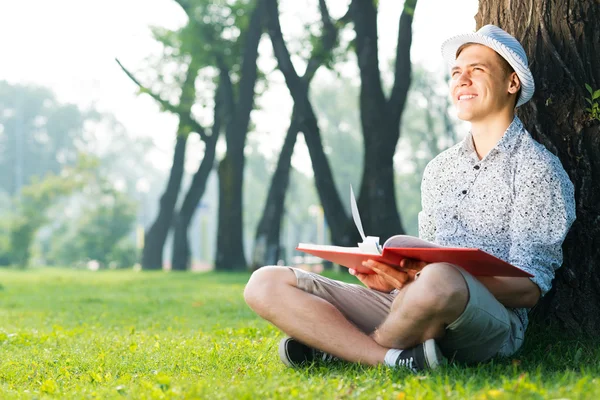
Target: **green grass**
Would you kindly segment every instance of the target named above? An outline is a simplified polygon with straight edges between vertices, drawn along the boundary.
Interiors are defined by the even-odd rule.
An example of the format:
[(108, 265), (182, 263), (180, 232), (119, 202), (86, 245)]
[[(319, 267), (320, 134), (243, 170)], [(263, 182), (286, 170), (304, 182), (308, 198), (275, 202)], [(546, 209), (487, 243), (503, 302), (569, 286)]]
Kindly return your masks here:
[(28, 271), (0, 270), (0, 398), (169, 398), (236, 399), (289, 398), (442, 399), (583, 398), (600, 399), (600, 348), (591, 341), (558, 340), (560, 332), (538, 332), (529, 337), (522, 351), (512, 359), (496, 360), (484, 365), (472, 367), (449, 365), (433, 372), (417, 375), (382, 367), (376, 368), (338, 363), (329, 366), (317, 365), (298, 370), (285, 368), (278, 358), (277, 346), (282, 334), (252, 313), (243, 302), (242, 293), (248, 274), (137, 273), (132, 271), (85, 272), (58, 269)]

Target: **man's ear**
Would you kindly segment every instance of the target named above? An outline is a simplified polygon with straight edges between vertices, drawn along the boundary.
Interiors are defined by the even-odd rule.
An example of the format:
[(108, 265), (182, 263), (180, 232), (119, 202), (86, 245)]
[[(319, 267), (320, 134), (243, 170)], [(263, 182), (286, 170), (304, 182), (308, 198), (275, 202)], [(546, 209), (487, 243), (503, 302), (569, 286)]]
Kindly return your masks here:
[(509, 87), (508, 89), (509, 93), (514, 94), (518, 92), (521, 87), (520, 81), (518, 76), (515, 71), (510, 74), (509, 81)]

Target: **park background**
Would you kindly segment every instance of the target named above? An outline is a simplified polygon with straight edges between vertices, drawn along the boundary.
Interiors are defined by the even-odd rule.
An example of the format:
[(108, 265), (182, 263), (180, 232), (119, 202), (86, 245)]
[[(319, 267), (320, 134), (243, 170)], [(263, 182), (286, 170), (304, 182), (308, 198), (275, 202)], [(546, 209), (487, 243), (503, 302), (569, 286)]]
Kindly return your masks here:
[[(432, 0), (390, 1), (187, 0), (82, 2), (65, 0), (0, 2), (0, 32), (4, 38), (0, 70), (0, 324), (0, 389), (9, 397), (63, 396), (68, 397), (395, 397), (594, 397), (598, 392), (597, 345), (588, 339), (600, 326), (600, 284), (593, 270), (600, 258), (600, 165), (597, 161), (600, 151), (600, 34), (591, 24), (600, 17), (599, 4), (592, 0), (564, 3), (554, 0), (535, 0), (527, 4), (496, 0), (437, 2)], [(489, 364), (481, 371), (448, 367), (431, 375), (412, 377), (403, 373), (341, 365), (327, 371), (317, 366), (298, 372), (285, 371), (276, 359), (276, 346), (281, 334), (251, 314), (240, 296), (251, 271), (263, 265), (305, 263), (293, 249), (298, 242), (353, 245), (359, 237), (349, 215), (349, 186), (355, 187), (366, 233), (384, 238), (397, 233), (417, 234), (421, 174), (429, 159), (464, 137), (469, 127), (455, 118), (447, 92), (447, 70), (438, 51), (444, 39), (489, 23), (501, 25), (524, 43), (536, 79), (537, 93), (518, 113), (533, 136), (560, 158), (576, 188), (578, 218), (565, 243), (565, 266), (558, 272), (554, 289), (537, 308), (532, 340), (515, 359)], [(353, 281), (346, 273), (325, 271), (333, 277)], [(256, 378), (270, 376), (265, 385), (257, 386)]]

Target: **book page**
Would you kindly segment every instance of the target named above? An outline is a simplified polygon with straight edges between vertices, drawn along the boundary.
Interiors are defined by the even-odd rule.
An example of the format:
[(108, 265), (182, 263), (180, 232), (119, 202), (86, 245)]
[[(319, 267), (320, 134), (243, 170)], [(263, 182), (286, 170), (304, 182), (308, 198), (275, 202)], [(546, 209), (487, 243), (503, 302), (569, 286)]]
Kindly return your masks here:
[(442, 248), (446, 247), (412, 236), (406, 235), (396, 235), (389, 238), (384, 244), (384, 248), (388, 247), (403, 248)]
[(328, 245), (320, 245), (316, 244), (300, 243), (297, 248), (299, 250), (315, 250), (337, 252), (344, 253), (367, 254), (379, 255), (380, 253), (376, 250), (370, 251), (366, 251), (358, 247), (348, 247)]

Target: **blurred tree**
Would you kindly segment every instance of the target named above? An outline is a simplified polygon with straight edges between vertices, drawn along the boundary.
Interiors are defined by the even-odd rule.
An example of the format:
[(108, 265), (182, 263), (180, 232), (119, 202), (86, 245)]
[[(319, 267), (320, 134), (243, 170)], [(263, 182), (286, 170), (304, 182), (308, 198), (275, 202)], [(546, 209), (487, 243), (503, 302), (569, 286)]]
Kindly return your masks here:
[[(347, 220), (347, 216), (337, 191), (332, 172), (323, 147), (320, 131), (315, 113), (309, 98), (309, 82), (299, 76), (292, 62), (289, 51), (283, 37), (279, 20), (278, 0), (267, 0), (268, 29), (278, 66), (285, 78), (286, 84), (294, 101), (294, 106), (300, 131), (303, 132), (312, 162), (317, 190), (324, 211), (325, 217), (330, 226), (332, 241), (337, 244), (344, 244), (348, 242), (344, 237)], [(325, 3), (321, 0), (320, 5), (321, 13), (328, 22), (328, 15), (322, 11), (326, 10)], [(329, 28), (330, 32), (337, 33), (333, 29)], [(324, 34), (323, 39), (330, 36)], [(321, 43), (315, 46), (323, 46)], [(317, 65), (324, 61), (318, 61)]]
[[(252, 269), (256, 269), (263, 265), (271, 265), (276, 264), (280, 257), (280, 242), (281, 222), (283, 217), (286, 191), (288, 187), (292, 155), (299, 131), (303, 129), (305, 124), (302, 107), (295, 105), (292, 113), (291, 120), (270, 186), (262, 216), (256, 232), (252, 261)], [(299, 92), (307, 91), (311, 81), (319, 68), (330, 61), (332, 57), (332, 51), (337, 43), (338, 27), (331, 19), (326, 4), (324, 0), (319, 1), (322, 25), (321, 37), (315, 40), (311, 56), (308, 61), (306, 71), (302, 77), (298, 77), (291, 62), (281, 31), (277, 1), (268, 1), (269, 14), (268, 31), (279, 61), (285, 63), (281, 71), (286, 71), (288, 82), (291, 78), (297, 85), (293, 89), (296, 97), (307, 96)], [(310, 129), (316, 128), (317, 132), (312, 136), (318, 139), (318, 128), (315, 123)], [(342, 18), (339, 22), (340, 26), (348, 18)], [(317, 149), (322, 152), (320, 144)], [(325, 156), (320, 158), (326, 162)]]
[(136, 215), (135, 203), (126, 194), (116, 190), (112, 184), (100, 176), (96, 176), (94, 180), (88, 180), (85, 189), (76, 199), (80, 206), (74, 214), (52, 233), (49, 245), (48, 263), (55, 265), (74, 265), (90, 260), (98, 261), (103, 266), (107, 266), (112, 263), (119, 267), (130, 267), (135, 263), (136, 251), (131, 240), (128, 236), (132, 231)]
[(23, 267), (28, 265), (31, 253), (31, 247), (37, 231), (49, 222), (48, 212), (58, 201), (71, 195), (74, 191), (82, 189), (88, 184), (98, 163), (97, 159), (79, 155), (77, 165), (73, 167), (65, 167), (58, 175), (51, 173), (47, 174), (43, 179), (33, 178), (30, 184), (22, 188), (18, 201), (15, 201), (15, 211), (9, 220), (8, 228), (9, 246), (10, 252), (9, 263)]
[[(223, 108), (222, 104), (224, 85), (220, 83), (215, 96), (214, 114), (212, 132), (210, 136), (206, 136), (204, 140), (205, 146), (204, 156), (194, 176), (180, 208), (174, 220), (174, 233), (172, 257), (172, 270), (186, 270), (190, 267), (191, 259), (191, 254), (188, 237), (188, 233), (189, 227), (195, 212), (204, 194), (210, 172), (213, 170), (215, 161), (217, 140), (220, 134), (221, 128), (221, 121), (226, 120), (227, 116), (223, 115)], [(228, 80), (228, 74), (222, 70), (221, 77), (222, 80)]]
[(201, 136), (205, 144), (204, 154), (174, 221), (174, 230), (172, 260), (172, 270), (184, 270), (190, 267), (191, 257), (188, 236), (189, 226), (204, 194), (209, 175), (213, 168), (216, 156), (216, 145), (220, 134), (229, 124), (234, 113), (234, 89), (230, 74), (236, 74), (240, 69), (239, 61), (242, 44), (238, 39), (241, 29), (247, 25), (249, 12), (252, 8), (251, 2), (240, 1), (233, 3), (225, 3), (203, 0), (176, 0), (188, 16), (190, 28), (183, 32), (185, 39), (182, 43), (188, 47), (190, 53), (200, 54), (206, 70), (218, 72), (218, 80), (212, 101), (214, 105), (211, 135), (201, 132)]
[[(198, 42), (195, 35), (197, 28), (195, 19), (190, 19), (185, 27), (177, 31), (155, 29), (154, 34), (157, 41), (163, 44), (165, 51), (163, 65), (156, 66), (158, 70), (166, 64), (173, 68), (174, 64), (186, 71), (181, 81), (176, 75), (174, 80), (179, 84), (179, 103), (175, 105), (165, 98), (170, 97), (158, 95), (158, 90), (145, 86), (117, 60), (121, 68), (140, 88), (140, 92), (148, 94), (160, 104), (163, 109), (177, 115), (179, 119), (172, 165), (166, 187), (160, 199), (158, 213), (155, 220), (145, 232), (144, 245), (142, 256), (142, 268), (151, 270), (163, 268), (163, 251), (168, 232), (173, 224), (177, 200), (179, 196), (183, 174), (187, 139), (190, 133), (195, 132), (207, 143), (208, 148), (214, 148), (216, 141), (216, 137), (210, 140), (205, 131), (192, 114), (192, 110), (197, 100), (196, 81), (200, 69), (208, 67), (212, 65), (208, 59), (209, 53), (198, 47)], [(164, 75), (158, 72), (154, 86), (164, 82)], [(181, 6), (186, 10), (187, 2)]]
[[(394, 77), (391, 93), (387, 97), (384, 93), (378, 55), (377, 16), (376, 2), (369, 0), (352, 0), (350, 9), (356, 35), (355, 48), (361, 79), (360, 102), (361, 123), (364, 140), (363, 170), (358, 198), (358, 205), (365, 231), (374, 236), (379, 236), (383, 241), (392, 235), (404, 232), (397, 207), (394, 179), (394, 156), (400, 133), (400, 126), (411, 80), (411, 70), (410, 49), (412, 41), (412, 22), (417, 0), (405, 0), (400, 18), (395, 60)], [(348, 235), (358, 239), (358, 235), (353, 224), (348, 224)]]
[[(188, 72), (198, 73), (198, 69), (202, 70), (207, 83), (214, 83), (214, 70), (218, 71), (220, 89), (208, 92), (219, 93), (219, 99), (213, 98), (215, 105), (222, 102), (226, 118), (222, 120), (214, 119), (213, 125), (224, 125), (227, 152), (219, 165), (219, 223), (217, 243), (216, 269), (245, 269), (242, 228), (242, 191), (245, 139), (254, 102), (254, 86), (258, 75), (256, 63), (258, 43), (262, 32), (260, 1), (217, 2), (206, 0), (176, 0), (188, 16), (188, 24), (180, 31), (155, 30), (156, 37), (168, 49), (163, 58), (181, 65), (190, 58)], [(217, 136), (208, 136), (204, 129), (191, 113), (196, 94), (194, 80), (187, 78), (180, 96), (187, 96), (186, 101), (174, 106), (151, 89), (142, 86), (130, 73), (126, 71), (131, 78), (166, 109), (179, 115), (183, 134), (178, 135), (173, 165), (165, 194), (162, 198), (159, 216), (146, 235), (143, 262), (145, 268), (158, 268), (162, 263), (162, 250), (167, 233), (173, 221), (173, 211), (181, 183), (186, 137), (192, 131), (198, 132), (206, 145), (205, 154), (175, 222), (177, 229), (174, 259), (177, 269), (186, 269), (189, 263), (189, 251), (187, 241), (187, 228), (203, 192), (212, 163)], [(157, 72), (157, 77), (161, 80), (163, 74)]]
[(226, 88), (225, 92), (234, 95), (224, 101), (234, 110), (225, 129), (225, 138), (227, 146), (227, 153), (218, 166), (219, 183), (219, 200), (217, 246), (215, 260), (215, 270), (244, 270), (247, 266), (244, 252), (242, 203), (243, 199), (244, 153), (247, 133), (249, 129), (250, 113), (254, 106), (255, 84), (258, 77), (257, 61), (258, 53), (258, 45), (263, 32), (264, 0), (257, 0), (252, 2), (253, 8), (247, 26), (240, 29), (243, 46), (240, 53), (239, 70), (239, 79), (235, 91), (231, 88)]
[(51, 172), (57, 174), (66, 165), (74, 165), (80, 143), (84, 140), (84, 120), (92, 118), (94, 114), (81, 111), (76, 105), (60, 104), (50, 90), (42, 87), (13, 84), (0, 80), (0, 142), (0, 168), (3, 172), (0, 176), (0, 189), (12, 196), (17, 194), (22, 187), (31, 183), (34, 176), (40, 178)]
[[(411, 27), (416, 0), (406, 0), (400, 18), (393, 86), (389, 98), (384, 95), (378, 57), (376, 4), (368, 0), (352, 0), (350, 12), (356, 34), (355, 45), (361, 79), (360, 104), (362, 130), (364, 139), (363, 168), (358, 204), (366, 231), (383, 239), (403, 231), (397, 209), (394, 185), (394, 170), (393, 159), (400, 132), (400, 123), (410, 83), (410, 47), (412, 39)], [(269, 30), (278, 64), (286, 79), (287, 85), (302, 116), (302, 128), (313, 164), (316, 185), (331, 232), (332, 240), (335, 244), (347, 245), (358, 241), (358, 234), (351, 219), (347, 216), (336, 188), (327, 158), (324, 152), (316, 118), (308, 97), (308, 87), (301, 80), (295, 70), (282, 37), (277, 17), (277, 0), (269, 0)]]
[(595, 91), (600, 89), (600, 31), (597, 23), (600, 19), (600, 8), (597, 0), (584, 0), (566, 3), (556, 0), (517, 3), (513, 2), (511, 12), (497, 12), (501, 7), (499, 0), (480, 0), (476, 21), (478, 27), (488, 24), (497, 24), (519, 39), (529, 57), (529, 64), (536, 81), (536, 91), (531, 101), (518, 108), (518, 114), (532, 136), (558, 156), (574, 184), (576, 196), (577, 218), (564, 244), (564, 265), (557, 272), (552, 291), (544, 297), (537, 307), (537, 319), (556, 324), (566, 332), (596, 335), (600, 326), (600, 283), (596, 269), (600, 259), (600, 183), (600, 122), (592, 117), (590, 103), (599, 103), (586, 89), (586, 84)]
[[(199, 67), (195, 57), (191, 56), (184, 81), (182, 85), (179, 103), (176, 107), (168, 104), (157, 95), (150, 94), (155, 98), (165, 107), (179, 116), (179, 122), (176, 134), (176, 139), (172, 165), (166, 187), (160, 199), (158, 215), (145, 234), (142, 256), (142, 268), (150, 270), (162, 269), (163, 263), (163, 251), (166, 238), (173, 221), (174, 210), (179, 194), (184, 168), (185, 152), (188, 136), (194, 129), (192, 120), (191, 111), (196, 99), (196, 92), (195, 83)], [(130, 73), (124, 69), (128, 75), (134, 79)]]

